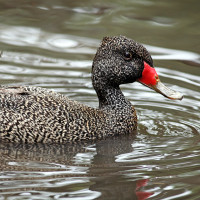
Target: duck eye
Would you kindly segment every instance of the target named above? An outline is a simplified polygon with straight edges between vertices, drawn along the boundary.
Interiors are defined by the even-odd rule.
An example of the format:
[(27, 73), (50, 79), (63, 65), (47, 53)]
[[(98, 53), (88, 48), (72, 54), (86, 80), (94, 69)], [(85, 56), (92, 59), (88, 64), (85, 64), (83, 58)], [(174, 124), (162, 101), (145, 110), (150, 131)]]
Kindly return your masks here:
[(125, 52), (124, 56), (125, 60), (130, 61), (132, 58), (132, 53), (130, 52)]

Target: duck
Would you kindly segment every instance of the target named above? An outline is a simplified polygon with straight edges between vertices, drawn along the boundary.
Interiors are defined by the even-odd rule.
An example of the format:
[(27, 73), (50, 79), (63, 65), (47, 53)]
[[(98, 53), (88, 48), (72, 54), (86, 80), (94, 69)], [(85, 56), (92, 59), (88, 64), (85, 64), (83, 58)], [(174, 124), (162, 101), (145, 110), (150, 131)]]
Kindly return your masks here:
[(76, 101), (70, 99), (64, 95), (51, 90), (39, 87), (27, 86), (10, 86), (0, 85), (0, 141), (8, 142), (29, 143), (62, 143), (82, 141), (93, 141), (121, 135), (134, 134), (137, 129), (137, 119), (136, 110), (129, 100), (125, 97), (120, 88), (120, 85), (136, 82), (136, 81), (152, 89), (170, 99), (179, 100), (183, 98), (182, 94), (171, 89), (162, 84), (154, 67), (151, 55), (143, 45), (122, 35), (118, 36), (110, 36), (104, 37), (93, 59), (91, 75), (93, 87), (96, 92), (99, 102), (98, 108), (93, 108)]

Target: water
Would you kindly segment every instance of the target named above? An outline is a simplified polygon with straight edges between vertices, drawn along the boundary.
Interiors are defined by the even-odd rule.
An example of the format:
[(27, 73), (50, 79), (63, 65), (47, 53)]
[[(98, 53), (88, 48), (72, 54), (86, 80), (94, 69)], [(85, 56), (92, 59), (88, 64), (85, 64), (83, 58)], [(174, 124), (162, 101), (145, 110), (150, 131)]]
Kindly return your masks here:
[(99, 2), (91, 1), (60, 1), (23, 1), (19, 3), (15, 1), (0, 1), (0, 46), (2, 51), (0, 61), (0, 84), (25, 85), (39, 86), (53, 89), (83, 103), (94, 107), (98, 105), (96, 94), (92, 87), (90, 76), (92, 59), (102, 37), (108, 35), (125, 35), (144, 44), (153, 56), (156, 69), (162, 81), (167, 85), (183, 93), (185, 98), (181, 101), (171, 101), (143, 86), (138, 83), (123, 85), (121, 89), (137, 110), (139, 123), (137, 137), (131, 136), (110, 139), (91, 144), (61, 145), (38, 145), (8, 144), (0, 143), (0, 199), (133, 199), (151, 199), (155, 200), (188, 199), (196, 200), (200, 198), (200, 104), (200, 55), (199, 36), (200, 32), (199, 19), (199, 1), (195, 0), (187, 1), (148, 0), (138, 1), (103, 1)]

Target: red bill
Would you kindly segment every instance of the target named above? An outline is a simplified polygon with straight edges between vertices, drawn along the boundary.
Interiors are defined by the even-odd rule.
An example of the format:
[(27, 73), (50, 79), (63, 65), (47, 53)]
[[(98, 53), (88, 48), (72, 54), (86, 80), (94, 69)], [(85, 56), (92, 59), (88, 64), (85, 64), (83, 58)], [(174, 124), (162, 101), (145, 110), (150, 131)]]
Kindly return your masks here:
[(180, 93), (171, 89), (166, 86), (161, 82), (155, 69), (145, 62), (144, 63), (144, 69), (142, 73), (142, 77), (138, 79), (138, 83), (139, 82), (148, 87), (152, 89), (166, 97), (170, 99), (177, 100), (181, 100), (183, 97), (184, 96)]

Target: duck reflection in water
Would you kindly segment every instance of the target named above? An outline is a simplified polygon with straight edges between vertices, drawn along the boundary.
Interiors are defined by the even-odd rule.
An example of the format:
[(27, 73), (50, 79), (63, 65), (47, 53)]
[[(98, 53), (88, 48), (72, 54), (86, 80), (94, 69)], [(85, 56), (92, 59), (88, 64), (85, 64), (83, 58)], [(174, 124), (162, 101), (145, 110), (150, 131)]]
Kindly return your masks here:
[[(5, 196), (14, 196), (26, 192), (30, 194), (37, 193), (42, 199), (45, 192), (45, 198), (55, 195), (65, 198), (70, 197), (70, 192), (73, 191), (78, 192), (84, 188), (92, 193), (98, 193), (98, 199), (138, 199), (143, 200), (153, 194), (143, 191), (143, 187), (149, 180), (134, 178), (134, 174), (130, 174), (129, 169), (133, 170), (138, 168), (138, 166), (131, 165), (127, 162), (116, 162), (116, 156), (129, 153), (135, 153), (132, 144), (134, 141), (134, 135), (126, 135), (107, 139), (93, 143), (80, 143), (68, 145), (56, 144), (30, 144), (0, 143), (0, 163), (1, 161), (0, 169), (5, 178), (1, 177), (1, 182), (6, 181), (10, 184), (5, 187), (0, 188)], [(84, 155), (90, 161), (84, 161)], [(80, 168), (83, 168), (84, 173), (79, 171)], [(78, 160), (79, 155), (81, 156), (82, 160)], [(76, 180), (77, 184), (73, 182), (73, 178)], [(88, 195), (83, 192), (83, 197)], [(81, 197), (80, 193), (76, 194)]]

